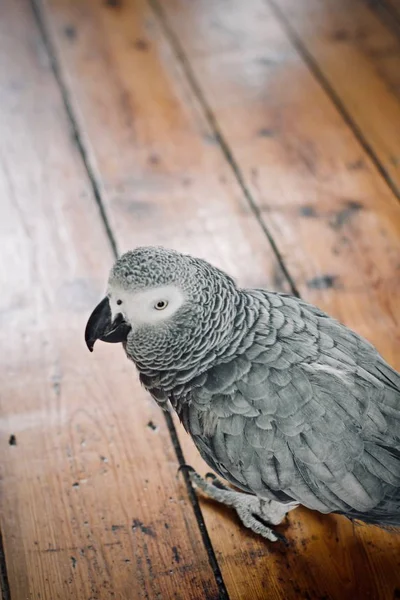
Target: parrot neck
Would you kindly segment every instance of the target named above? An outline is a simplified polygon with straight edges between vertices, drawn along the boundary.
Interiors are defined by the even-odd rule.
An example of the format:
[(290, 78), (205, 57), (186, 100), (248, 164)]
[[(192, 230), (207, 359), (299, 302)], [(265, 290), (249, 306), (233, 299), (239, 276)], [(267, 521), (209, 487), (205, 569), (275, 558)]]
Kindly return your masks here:
[(215, 321), (209, 319), (209, 327), (202, 329), (201, 343), (191, 344), (192, 339), (196, 339), (196, 331), (191, 335), (183, 354), (161, 367), (154, 367), (154, 361), (148, 362), (138, 357), (134, 357), (127, 352), (128, 356), (134, 361), (139, 371), (142, 383), (160, 405), (165, 405), (165, 401), (174, 399), (173, 404), (176, 409), (185, 402), (185, 397), (193, 386), (201, 386), (207, 371), (218, 364), (231, 360), (242, 353), (248, 346), (246, 338), (249, 338), (249, 344), (253, 336), (252, 330), (258, 318), (260, 308), (258, 299), (244, 290), (236, 290), (234, 295), (230, 293), (229, 302), (223, 302), (220, 308), (220, 314), (222, 321), (218, 328)]

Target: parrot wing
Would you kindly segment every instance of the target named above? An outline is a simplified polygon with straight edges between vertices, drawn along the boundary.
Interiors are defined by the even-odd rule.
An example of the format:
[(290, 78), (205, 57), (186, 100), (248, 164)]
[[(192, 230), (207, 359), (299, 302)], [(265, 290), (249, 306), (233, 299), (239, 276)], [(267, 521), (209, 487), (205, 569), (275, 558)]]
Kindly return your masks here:
[(341, 512), (348, 516), (382, 524), (400, 525), (400, 375), (387, 364), (371, 344), (315, 307), (291, 296), (254, 291), (265, 307), (257, 322), (253, 343), (244, 352), (228, 362), (213, 366), (201, 387), (192, 390), (190, 403), (182, 418), (205, 461), (221, 475), (243, 490), (283, 502), (295, 500), (308, 507), (323, 512)]

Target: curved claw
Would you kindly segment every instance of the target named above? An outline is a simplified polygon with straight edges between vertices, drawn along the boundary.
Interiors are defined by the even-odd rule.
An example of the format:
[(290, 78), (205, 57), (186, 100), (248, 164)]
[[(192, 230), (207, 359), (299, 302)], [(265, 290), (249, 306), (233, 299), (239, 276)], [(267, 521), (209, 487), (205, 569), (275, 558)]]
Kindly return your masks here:
[[(283, 543), (286, 547), (290, 547), (290, 544), (286, 537), (280, 533), (273, 529), (273, 533), (279, 541)], [(258, 521), (264, 525), (268, 528), (271, 529), (271, 524), (266, 521), (261, 517), (257, 514), (253, 513), (252, 516)]]
[(212, 481), (212, 485), (213, 485), (219, 489), (223, 490), (232, 491), (218, 479), (216, 475), (210, 472), (209, 472), (205, 474), (205, 479), (211, 479)]
[(286, 547), (290, 547), (290, 543), (285, 536), (279, 533), (275, 530), (274, 529), (274, 533), (276, 537), (277, 537), (279, 541), (283, 543)]
[(194, 468), (189, 465), (185, 464), (181, 464), (183, 465), (180, 465), (177, 471), (178, 474), (183, 471), (190, 472), (196, 473), (194, 472), (196, 472)]

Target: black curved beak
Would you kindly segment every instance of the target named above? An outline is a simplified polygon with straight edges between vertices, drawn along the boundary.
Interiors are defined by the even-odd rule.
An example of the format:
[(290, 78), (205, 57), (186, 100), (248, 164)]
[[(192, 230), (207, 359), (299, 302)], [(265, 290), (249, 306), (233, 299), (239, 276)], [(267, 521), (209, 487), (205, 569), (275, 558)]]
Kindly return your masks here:
[(124, 319), (121, 313), (117, 314), (113, 322), (111, 319), (111, 311), (108, 298), (106, 296), (93, 311), (87, 323), (85, 331), (85, 339), (88, 349), (92, 352), (95, 343), (97, 339), (111, 343), (117, 343), (126, 341), (131, 327)]

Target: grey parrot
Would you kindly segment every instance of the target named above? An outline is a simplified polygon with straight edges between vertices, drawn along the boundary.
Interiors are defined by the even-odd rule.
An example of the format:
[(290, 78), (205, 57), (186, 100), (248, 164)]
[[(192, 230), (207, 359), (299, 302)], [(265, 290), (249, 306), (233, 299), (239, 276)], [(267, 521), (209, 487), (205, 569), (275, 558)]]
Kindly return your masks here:
[(112, 268), (109, 278), (107, 295), (94, 310), (87, 323), (85, 337), (88, 347), (92, 352), (95, 341), (122, 342), (126, 354), (136, 365), (141, 382), (160, 406), (167, 410), (173, 407), (206, 463), (220, 476), (236, 487), (230, 488), (217, 479), (202, 478), (193, 470), (190, 475), (196, 486), (213, 498), (235, 508), (244, 525), (273, 542), (281, 537), (274, 529), (291, 509), (301, 505), (323, 513), (339, 513), (351, 519), (390, 528), (400, 527), (400, 374), (390, 367), (370, 343), (314, 306), (294, 296), (258, 289), (240, 289), (231, 277), (203, 260), (160, 247), (140, 247), (121, 256)]

